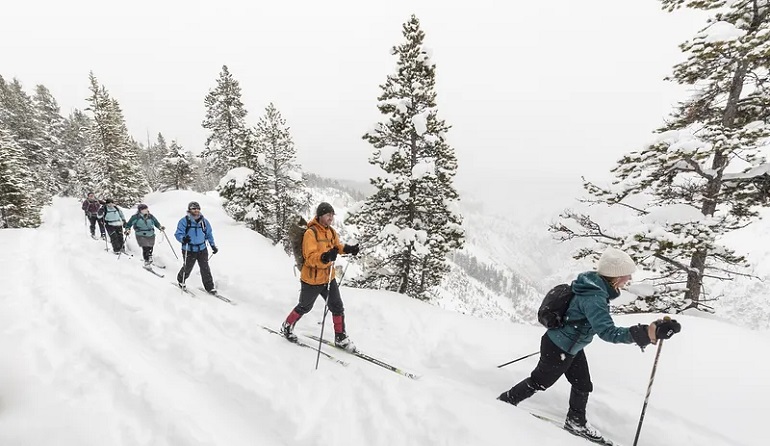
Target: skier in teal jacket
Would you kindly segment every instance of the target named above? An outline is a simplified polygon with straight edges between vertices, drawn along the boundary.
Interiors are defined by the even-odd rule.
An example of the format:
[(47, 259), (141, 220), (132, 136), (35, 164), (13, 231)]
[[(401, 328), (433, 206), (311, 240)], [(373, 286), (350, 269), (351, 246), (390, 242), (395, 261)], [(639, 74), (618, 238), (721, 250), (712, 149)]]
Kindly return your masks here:
[(153, 261), (152, 257), (155, 241), (155, 227), (162, 231), (166, 228), (160, 224), (156, 217), (151, 214), (146, 204), (139, 204), (137, 208), (137, 213), (132, 216), (124, 226), (126, 228), (125, 235), (128, 236), (132, 228), (134, 229), (137, 242), (143, 251), (143, 258), (145, 263), (144, 267), (149, 268)]
[(571, 286), (574, 296), (569, 303), (563, 326), (547, 330), (541, 339), (540, 360), (530, 376), (499, 396), (498, 400), (515, 405), (530, 397), (537, 391), (542, 391), (552, 386), (563, 374), (572, 385), (569, 403), (569, 409), (564, 427), (569, 432), (600, 444), (608, 444), (599, 431), (586, 421), (586, 410), (589, 393), (594, 390), (584, 349), (593, 339), (595, 335), (608, 342), (619, 344), (635, 343), (641, 347), (656, 343), (658, 339), (668, 339), (682, 328), (676, 320), (658, 320), (648, 325), (639, 324), (631, 327), (616, 327), (610, 314), (609, 301), (620, 296), (620, 289), (626, 285), (637, 268), (629, 254), (613, 248), (607, 248), (598, 262), (597, 271), (580, 273)]

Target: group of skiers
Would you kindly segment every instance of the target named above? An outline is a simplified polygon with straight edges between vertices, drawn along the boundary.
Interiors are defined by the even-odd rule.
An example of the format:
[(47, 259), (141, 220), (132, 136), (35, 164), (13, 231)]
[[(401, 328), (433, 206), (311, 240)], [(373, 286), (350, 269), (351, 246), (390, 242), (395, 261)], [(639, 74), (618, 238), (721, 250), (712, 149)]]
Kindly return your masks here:
[[(281, 326), (281, 334), (291, 342), (297, 342), (294, 326), (302, 316), (311, 311), (318, 296), (322, 296), (332, 314), (336, 345), (349, 351), (356, 351), (355, 346), (346, 333), (344, 309), (333, 265), (339, 254), (358, 255), (360, 246), (341, 243), (335, 230), (331, 226), (336, 212), (329, 203), (322, 202), (317, 208), (315, 217), (309, 222), (301, 237), (301, 289), (298, 303), (289, 314)], [(103, 240), (108, 233), (115, 254), (120, 254), (125, 248), (125, 238), (134, 229), (137, 242), (142, 249), (146, 269), (150, 268), (153, 262), (152, 255), (155, 242), (155, 228), (163, 232), (165, 228), (151, 212), (146, 204), (139, 204), (136, 212), (127, 222), (123, 213), (110, 198), (100, 201), (90, 192), (81, 206), (90, 222), (90, 231), (92, 238), (96, 238), (95, 227), (98, 222)], [(204, 288), (208, 292), (213, 294), (217, 292), (208, 262), (210, 245), (212, 255), (218, 252), (210, 222), (201, 214), (201, 208), (198, 202), (193, 201), (188, 204), (186, 215), (179, 220), (175, 234), (176, 240), (181, 243), (183, 265), (176, 277), (179, 287), (186, 290), (186, 283), (196, 263), (199, 267)]]
[[(593, 388), (584, 348), (590, 344), (596, 334), (606, 342), (636, 344), (642, 348), (672, 336), (681, 330), (681, 324), (669, 318), (657, 320), (648, 325), (639, 324), (631, 327), (616, 327), (610, 313), (609, 302), (620, 295), (620, 291), (630, 280), (636, 269), (635, 263), (628, 253), (609, 247), (600, 257), (596, 270), (579, 274), (570, 287), (572, 295), (564, 314), (563, 323), (547, 330), (541, 339), (540, 359), (530, 376), (498, 396), (498, 400), (514, 405), (551, 386), (564, 374), (572, 386), (564, 429), (598, 444), (611, 444), (587, 421), (586, 410), (589, 395)], [(349, 351), (357, 351), (346, 332), (344, 308), (333, 265), (339, 254), (358, 255), (360, 246), (341, 243), (336, 231), (331, 227), (336, 213), (330, 203), (320, 203), (314, 216), (301, 233), (301, 288), (298, 303), (283, 321), (280, 332), (288, 341), (297, 342), (294, 326), (303, 315), (310, 312), (319, 294), (325, 299), (331, 312), (335, 335), (335, 345)], [(106, 229), (116, 253), (120, 253), (124, 243), (121, 228), (125, 228), (127, 236), (134, 227), (138, 244), (142, 247), (146, 265), (151, 264), (155, 228), (165, 230), (145, 204), (140, 204), (128, 222), (110, 198), (101, 203), (90, 193), (82, 208), (90, 222), (91, 235), (95, 238), (95, 223), (99, 224), (103, 239)], [(198, 202), (190, 202), (185, 216), (178, 222), (175, 237), (181, 244), (184, 263), (176, 278), (182, 289), (196, 262), (199, 266), (204, 287), (209, 292), (216, 293), (208, 262), (207, 242), (214, 255), (217, 251), (210, 222), (201, 214)]]
[[(108, 234), (114, 254), (118, 255), (125, 251), (125, 239), (133, 229), (135, 233), (136, 241), (143, 251), (144, 267), (149, 269), (153, 264), (153, 251), (155, 243), (156, 228), (162, 232), (166, 229), (150, 211), (147, 204), (138, 204), (136, 213), (127, 221), (121, 209), (116, 206), (113, 199), (98, 200), (94, 193), (88, 193), (86, 200), (82, 204), (82, 209), (90, 223), (89, 229), (92, 238), (96, 239), (95, 228), (98, 222), (102, 239), (106, 240)], [(186, 290), (186, 283), (196, 262), (199, 266), (204, 287), (207, 292), (215, 294), (216, 290), (208, 262), (208, 249), (206, 242), (210, 246), (213, 254), (218, 252), (213, 236), (213, 230), (208, 220), (202, 215), (199, 203), (189, 202), (187, 214), (178, 221), (175, 237), (182, 245), (181, 249), (184, 263), (177, 275), (177, 280), (179, 287)]]

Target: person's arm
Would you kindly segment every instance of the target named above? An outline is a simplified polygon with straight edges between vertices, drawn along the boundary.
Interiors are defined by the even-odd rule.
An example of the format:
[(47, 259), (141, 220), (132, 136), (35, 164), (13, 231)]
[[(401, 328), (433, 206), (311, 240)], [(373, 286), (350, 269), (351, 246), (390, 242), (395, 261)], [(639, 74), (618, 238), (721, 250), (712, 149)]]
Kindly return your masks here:
[(206, 235), (206, 240), (208, 240), (210, 246), (214, 247), (216, 244), (213, 237), (213, 229), (208, 220), (204, 218), (204, 222), (207, 228)]
[(87, 211), (88, 207), (88, 200), (85, 200), (82, 204), (82, 209), (83, 211)]
[(138, 216), (134, 215), (124, 224), (124, 228), (128, 229), (129, 228), (130, 228), (136, 223), (137, 217)]
[(178, 223), (177, 228), (174, 235), (178, 242), (182, 243), (182, 239), (184, 238), (186, 230), (186, 217), (183, 217)]
[(576, 295), (573, 299), (577, 299), (578, 307), (585, 316), (592, 328), (603, 341), (614, 343), (622, 343), (629, 344), (634, 342), (628, 327), (616, 327), (609, 312), (609, 307), (604, 296), (596, 294), (597, 295)]

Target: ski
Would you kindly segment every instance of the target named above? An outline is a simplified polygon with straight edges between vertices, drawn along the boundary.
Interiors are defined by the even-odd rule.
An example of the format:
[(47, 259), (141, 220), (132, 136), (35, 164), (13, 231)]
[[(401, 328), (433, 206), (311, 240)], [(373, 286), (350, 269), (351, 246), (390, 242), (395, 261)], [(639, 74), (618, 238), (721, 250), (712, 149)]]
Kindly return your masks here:
[(564, 422), (561, 422), (547, 416), (538, 413), (530, 412), (532, 416), (541, 420), (548, 422), (573, 435), (577, 437), (581, 438), (594, 444), (605, 446), (620, 446), (615, 443), (605, 438), (599, 441), (596, 441), (582, 436), (574, 433), (564, 428)]
[(236, 305), (236, 303), (230, 299), (222, 295), (217, 292), (213, 292), (213, 293), (208, 291), (203, 288), (197, 288), (200, 290), (223, 301), (232, 305)]
[(151, 266), (143, 266), (143, 269), (161, 278), (165, 277), (164, 276), (164, 274), (162, 274), (154, 270), (153, 270)]
[[(270, 328), (265, 326), (260, 326), (264, 329), (269, 332), (277, 335), (289, 342), (298, 346), (307, 348), (317, 352), (317, 347), (303, 342), (298, 340), (296, 341), (288, 341), (281, 333)], [(348, 363), (333, 356), (325, 352), (321, 351), (320, 354), (324, 357), (328, 359), (344, 366), (348, 366)]]
[(359, 351), (351, 352), (337, 346), (332, 342), (325, 339), (321, 340), (318, 336), (305, 334), (305, 336), (316, 341), (320, 341), (329, 346), (334, 347), (347, 353), (358, 357), (364, 360), (411, 379), (418, 380), (420, 376), (403, 370), (367, 355)]
[(180, 290), (189, 295), (192, 297), (196, 297), (196, 296), (193, 292), (188, 289), (180, 287), (178, 283), (175, 281), (171, 281), (173, 282), (170, 282), (173, 286), (179, 290)]

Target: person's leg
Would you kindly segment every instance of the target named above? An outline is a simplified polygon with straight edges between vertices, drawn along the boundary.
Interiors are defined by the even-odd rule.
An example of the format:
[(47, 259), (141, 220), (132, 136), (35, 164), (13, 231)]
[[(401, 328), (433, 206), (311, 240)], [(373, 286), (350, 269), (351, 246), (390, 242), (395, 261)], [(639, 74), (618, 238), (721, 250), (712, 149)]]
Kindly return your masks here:
[(194, 266), (196, 261), (196, 256), (191, 252), (182, 250), (182, 255), (185, 263), (180, 270), (177, 276), (177, 280), (180, 284), (186, 281), (189, 277)]
[(90, 226), (89, 227), (91, 236), (95, 236), (95, 231), (96, 221), (98, 220), (96, 216), (90, 215), (88, 217), (90, 224)]
[(203, 249), (205, 250), (195, 253), (197, 257), (203, 285), (206, 291), (211, 291), (215, 289), (213, 278), (211, 273), (208, 261), (208, 249)]
[(316, 286), (310, 285), (304, 282), (300, 282), (301, 286), (299, 302), (289, 314), (286, 319), (282, 324), (281, 331), (284, 336), (291, 341), (296, 341), (297, 337), (293, 332), (294, 326), (302, 316), (312, 310), (314, 303), (318, 296), (321, 290), (321, 286)]
[(539, 362), (529, 377), (520, 382), (510, 389), (499, 396), (499, 400), (515, 405), (532, 396), (535, 392), (544, 390), (552, 386), (562, 375), (569, 367), (574, 357), (567, 354), (552, 342), (546, 333), (541, 339), (540, 356)]
[(114, 252), (119, 252), (122, 246), (122, 237), (120, 237), (121, 232), (119, 228), (115, 226), (107, 225), (107, 233), (109, 236), (112, 247)]
[(586, 422), (586, 408), (589, 395), (593, 388), (586, 356), (582, 349), (575, 357), (570, 366), (565, 372), (565, 376), (572, 385), (570, 399), (570, 408), (568, 414), (568, 418), (583, 426)]
[(326, 300), (329, 310), (332, 314), (332, 318), (336, 337), (339, 338), (346, 334), (345, 325), (344, 305), (342, 301), (338, 284), (335, 278), (330, 284), (328, 291), (324, 288), (322, 295)]

